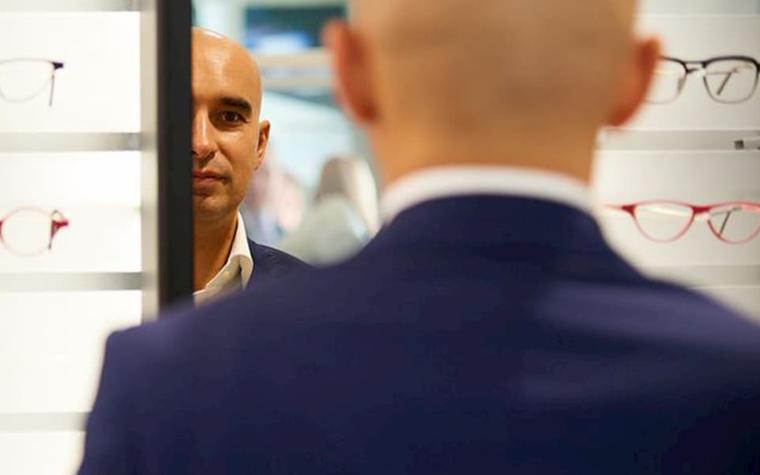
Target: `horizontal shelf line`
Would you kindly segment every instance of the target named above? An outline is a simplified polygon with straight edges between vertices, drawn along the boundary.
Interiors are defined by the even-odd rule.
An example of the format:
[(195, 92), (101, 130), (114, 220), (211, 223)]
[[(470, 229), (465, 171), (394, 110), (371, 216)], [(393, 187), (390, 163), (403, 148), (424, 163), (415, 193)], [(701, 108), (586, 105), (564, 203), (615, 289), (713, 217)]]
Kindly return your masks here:
[(0, 292), (60, 292), (142, 290), (144, 281), (142, 273), (0, 273)]
[(141, 11), (140, 0), (70, 0), (66, 1), (56, 0), (3, 0), (3, 4), (0, 8), (0, 12), (48, 12), (52, 13), (63, 12), (120, 12)]
[(11, 153), (38, 153), (61, 152), (89, 152), (112, 151), (141, 151), (141, 133), (0, 133), (0, 154)]
[[(760, 137), (760, 130), (750, 129), (720, 130), (655, 130), (633, 129), (608, 129), (603, 132), (598, 143), (598, 149), (602, 151), (692, 150), (697, 151), (743, 151), (740, 143), (748, 139)], [(751, 148), (745, 151), (752, 152)]]
[(21, 432), (80, 432), (84, 431), (88, 414), (85, 412), (73, 412), (69, 413), (0, 413), (0, 433)]
[(641, 270), (648, 275), (671, 280), (675, 280), (682, 284), (697, 287), (732, 286), (747, 286), (760, 285), (760, 262), (756, 265), (688, 265), (680, 266), (676, 265), (662, 266), (640, 266)]

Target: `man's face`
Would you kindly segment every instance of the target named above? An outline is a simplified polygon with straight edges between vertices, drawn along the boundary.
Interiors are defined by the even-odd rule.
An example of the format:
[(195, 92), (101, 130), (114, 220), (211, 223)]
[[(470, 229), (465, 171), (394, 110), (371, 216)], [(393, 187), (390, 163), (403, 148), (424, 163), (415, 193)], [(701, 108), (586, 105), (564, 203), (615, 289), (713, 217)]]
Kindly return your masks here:
[(192, 68), (193, 121), (192, 138), (193, 170), (193, 205), (196, 221), (216, 221), (228, 217), (237, 210), (244, 197), (253, 173), (262, 162), (269, 135), (269, 122), (259, 123), (260, 87), (258, 72), (244, 50), (228, 40), (202, 35), (195, 35), (193, 45)]

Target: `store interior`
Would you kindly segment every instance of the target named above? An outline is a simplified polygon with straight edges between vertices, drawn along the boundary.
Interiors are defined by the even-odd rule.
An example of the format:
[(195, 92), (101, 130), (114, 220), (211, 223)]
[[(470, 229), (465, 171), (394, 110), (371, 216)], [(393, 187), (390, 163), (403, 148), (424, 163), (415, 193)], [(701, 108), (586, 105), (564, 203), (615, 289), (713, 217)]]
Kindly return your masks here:
[[(74, 473), (81, 457), (85, 421), (97, 387), (105, 338), (113, 331), (155, 320), (163, 307), (159, 286), (161, 193), (157, 184), (160, 132), (157, 76), (160, 46), (154, 1), (104, 0), (58, 1), (20, 0), (0, 4), (0, 158), (6, 170), (0, 176), (0, 219), (3, 223), (0, 247), (0, 390), (0, 475), (61, 475)], [(677, 282), (724, 302), (760, 324), (760, 100), (756, 79), (760, 61), (760, 0), (648, 0), (640, 3), (639, 30), (662, 38), (666, 56), (659, 67), (649, 102), (626, 128), (600, 131), (593, 187), (597, 218), (610, 244), (645, 274)], [(241, 211), (250, 233), (263, 243), (288, 250), (315, 265), (328, 265), (357, 253), (379, 229), (378, 200), (382, 185), (364, 138), (337, 107), (332, 94), (328, 58), (318, 32), (329, 18), (351, 15), (345, 1), (293, 0), (194, 0), (191, 21), (244, 43), (261, 68), (264, 90), (262, 117), (272, 122), (271, 146)], [(360, 216), (354, 238), (334, 249), (329, 235), (310, 241), (298, 237), (314, 227), (328, 162), (350, 168), (355, 187), (345, 192)]]

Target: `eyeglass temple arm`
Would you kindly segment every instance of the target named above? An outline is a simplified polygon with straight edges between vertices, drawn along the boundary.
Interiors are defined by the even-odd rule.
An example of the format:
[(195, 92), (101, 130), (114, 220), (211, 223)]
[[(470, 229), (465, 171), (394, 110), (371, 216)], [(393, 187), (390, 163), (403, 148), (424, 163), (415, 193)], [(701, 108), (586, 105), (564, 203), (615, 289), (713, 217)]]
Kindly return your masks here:
[(725, 73), (725, 77), (717, 91), (717, 95), (721, 96), (723, 92), (728, 83), (731, 78), (735, 73), (735, 71), (730, 71), (732, 72)]
[(64, 68), (64, 63), (60, 62), (52, 62), (53, 68), (51, 79), (51, 87), (49, 101), (49, 107), (52, 107), (53, 97), (54, 97), (55, 83), (56, 74), (58, 70)]
[(718, 87), (717, 95), (721, 95), (723, 92), (728, 83), (733, 76), (734, 75), (738, 73), (737, 68), (733, 68), (733, 70), (729, 72), (724, 73), (725, 77), (719, 88)]
[(720, 228), (720, 230), (718, 234), (722, 237), (728, 222), (730, 218), (733, 213), (733, 210), (732, 210), (725, 213), (725, 217)]
[(51, 214), (51, 228), (50, 239), (48, 245), (48, 249), (52, 249), (52, 242), (54, 237), (59, 230), (69, 225), (68, 219), (64, 218), (62, 214), (58, 210), (54, 210)]
[(55, 79), (56, 73), (55, 75), (56, 70), (54, 68), (51, 78), (51, 86), (49, 100), (49, 107), (52, 107), (54, 93), (55, 87)]

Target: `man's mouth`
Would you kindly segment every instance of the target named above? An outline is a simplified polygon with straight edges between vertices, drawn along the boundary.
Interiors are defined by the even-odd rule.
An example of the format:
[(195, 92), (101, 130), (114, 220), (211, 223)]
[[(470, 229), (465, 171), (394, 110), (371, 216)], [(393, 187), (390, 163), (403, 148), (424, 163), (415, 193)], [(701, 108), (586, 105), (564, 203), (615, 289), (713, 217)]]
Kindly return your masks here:
[(225, 177), (222, 174), (211, 171), (194, 171), (192, 174), (193, 183), (194, 187), (203, 188), (213, 186), (220, 182), (224, 181)]

